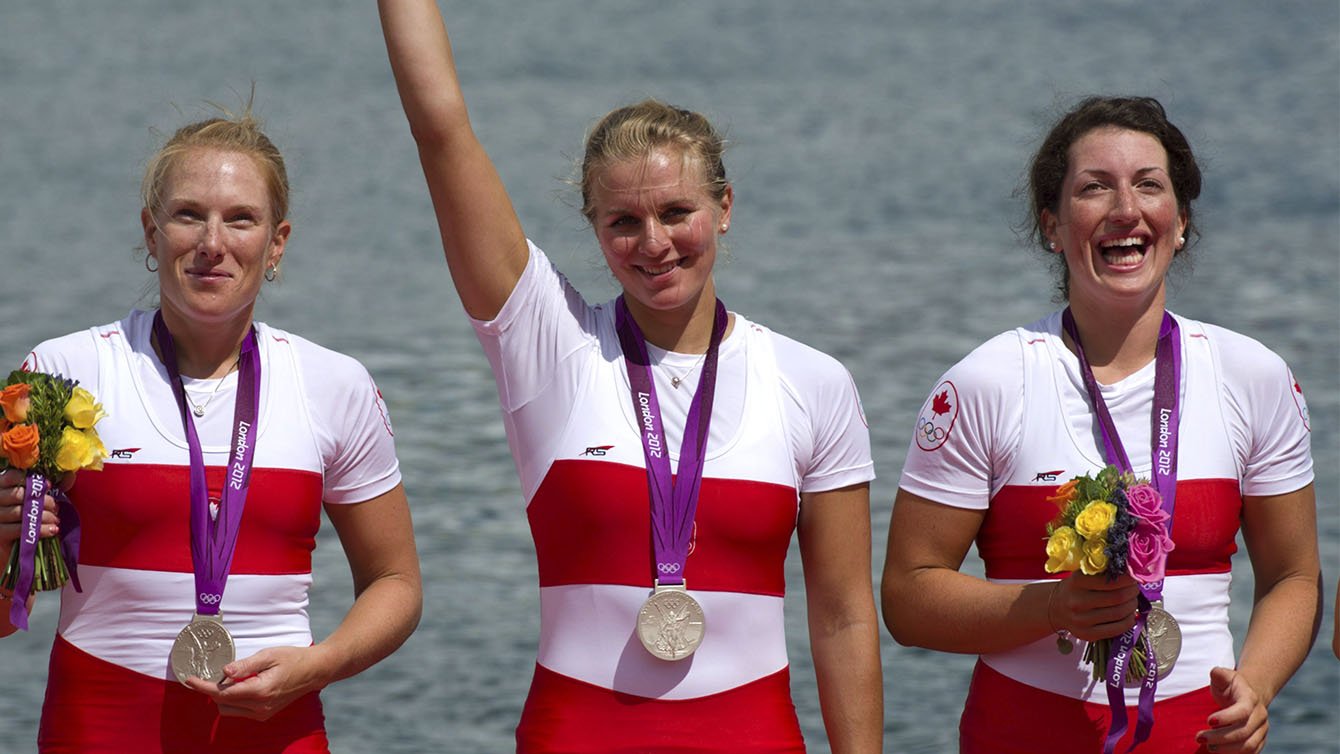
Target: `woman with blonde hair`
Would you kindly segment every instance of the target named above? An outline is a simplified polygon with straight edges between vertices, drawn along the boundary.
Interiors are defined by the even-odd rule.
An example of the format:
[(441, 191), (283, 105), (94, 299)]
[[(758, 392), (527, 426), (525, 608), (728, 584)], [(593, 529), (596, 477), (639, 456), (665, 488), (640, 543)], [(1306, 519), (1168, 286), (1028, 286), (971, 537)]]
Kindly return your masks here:
[(734, 195), (721, 162), (721, 139), (701, 115), (650, 101), (616, 110), (604, 117), (589, 136), (581, 176), (583, 210), (622, 294), (606, 304), (588, 305), (526, 236), (491, 161), (472, 132), (441, 15), (432, 0), (382, 0), (380, 8), (392, 68), (425, 173), (453, 281), (495, 372), (509, 444), (519, 472), (538, 558), (541, 632), (534, 677), (517, 732), (518, 751), (799, 751), (804, 745), (792, 703), (782, 616), (784, 558), (796, 530), (804, 564), (811, 642), (826, 730), (834, 752), (880, 752), (882, 703), (876, 617), (870, 580), (868, 485), (873, 476), (868, 435), (851, 378), (833, 359), (727, 310), (716, 297), (713, 275), (720, 237), (731, 229)]
[[(281, 155), (248, 114), (206, 120), (180, 128), (149, 164), (143, 183), (145, 265), (156, 278), (160, 308), (41, 343), (26, 358), (24, 368), (74, 379), (100, 400), (108, 415), (97, 428), (111, 454), (101, 470), (80, 472), (69, 495), (80, 516), (78, 570), (82, 590), (64, 586), (38, 741), (40, 751), (327, 752), (320, 689), (359, 672), (396, 650), (416, 627), (421, 607), (421, 584), (411, 522), (385, 404), (367, 371), (355, 360), (252, 318), (261, 286), (276, 277), (290, 238), (287, 176)], [(313, 547), (323, 508), (341, 541), (353, 575), (355, 602), (331, 635), (314, 642), (306, 611)], [(23, 499), (23, 475), (11, 469), (0, 478), (0, 521), (9, 520)], [(0, 636), (12, 633), (10, 602), (1, 599)], [(0, 556), (7, 556), (17, 532), (0, 525)], [(60, 524), (48, 516), (43, 535), (56, 534)]]

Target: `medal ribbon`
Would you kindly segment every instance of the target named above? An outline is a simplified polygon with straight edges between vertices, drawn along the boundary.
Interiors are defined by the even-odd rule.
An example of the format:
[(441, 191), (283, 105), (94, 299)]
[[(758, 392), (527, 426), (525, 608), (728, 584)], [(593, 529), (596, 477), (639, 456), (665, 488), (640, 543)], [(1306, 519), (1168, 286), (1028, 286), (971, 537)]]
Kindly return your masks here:
[(705, 451), (715, 387), (719, 346), (727, 324), (726, 308), (716, 300), (713, 329), (697, 389), (691, 402), (685, 425), (677, 478), (671, 474), (667, 443), (655, 390), (645, 339), (621, 296), (616, 302), (616, 325), (628, 375), (634, 412), (640, 431), (647, 471), (656, 571), (655, 578), (658, 585), (682, 585), (705, 459)]
[(216, 516), (210, 514), (202, 449), (188, 405), (176, 358), (172, 337), (159, 310), (155, 315), (153, 327), (181, 415), (189, 449), (190, 467), (190, 515), (191, 551), (195, 578), (197, 613), (201, 615), (217, 615), (234, 553), (241, 518), (248, 490), (254, 454), (259, 401), (261, 368), (254, 326), (250, 328), (242, 344), (239, 361), (239, 383), (235, 403), (231, 446), (224, 487)]
[[(1165, 311), (1162, 320), (1156, 349), (1154, 394), (1151, 422), (1151, 458), (1153, 469), (1153, 485), (1160, 495), (1162, 508), (1169, 514), (1165, 525), (1171, 536), (1176, 491), (1178, 434), (1180, 419), (1178, 398), (1182, 363), (1179, 329), (1175, 319)], [(1127, 663), (1134, 660), (1133, 649), (1145, 628), (1146, 618), (1153, 602), (1162, 599), (1162, 580), (1140, 585), (1136, 623), (1117, 639), (1106, 673), (1107, 693), (1112, 719), (1104, 746), (1104, 754), (1111, 754), (1117, 741), (1127, 728), (1123, 689)], [(1103, 440), (1106, 460), (1126, 473), (1134, 473), (1095, 377), (1085, 355), (1071, 311), (1067, 306), (1062, 315), (1062, 326), (1074, 344), (1086, 390), (1097, 415)], [(1157, 664), (1152, 642), (1147, 642), (1146, 673), (1140, 689), (1137, 724), (1131, 749), (1148, 738), (1153, 724), (1153, 699), (1157, 684)]]

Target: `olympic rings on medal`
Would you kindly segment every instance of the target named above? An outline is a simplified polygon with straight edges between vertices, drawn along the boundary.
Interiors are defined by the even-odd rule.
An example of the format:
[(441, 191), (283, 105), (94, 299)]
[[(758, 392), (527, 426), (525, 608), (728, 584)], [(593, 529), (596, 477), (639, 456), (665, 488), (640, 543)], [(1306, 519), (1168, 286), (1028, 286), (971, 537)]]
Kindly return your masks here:
[(657, 567), (660, 572), (666, 574), (670, 574), (678, 572), (681, 568), (681, 565), (677, 563), (658, 563)]
[(212, 594), (200, 593), (198, 596), (198, 600), (203, 604), (214, 605), (219, 604), (221, 600), (221, 595), (217, 594)]
[(926, 439), (933, 442), (938, 442), (944, 439), (946, 433), (944, 429), (937, 426), (932, 422), (928, 421), (924, 418), (918, 417), (917, 433)]

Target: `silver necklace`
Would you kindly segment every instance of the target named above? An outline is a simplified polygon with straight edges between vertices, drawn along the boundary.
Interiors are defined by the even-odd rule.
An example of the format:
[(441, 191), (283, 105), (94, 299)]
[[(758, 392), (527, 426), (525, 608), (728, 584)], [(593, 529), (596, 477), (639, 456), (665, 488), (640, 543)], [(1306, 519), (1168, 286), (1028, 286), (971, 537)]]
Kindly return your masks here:
[(678, 389), (683, 381), (692, 373), (697, 369), (705, 358), (706, 353), (700, 355), (693, 365), (692, 365), (679, 376), (671, 375), (671, 384), (673, 389)]
[(229, 374), (237, 367), (240, 362), (240, 356), (225, 374), (215, 384), (203, 403), (197, 405), (191, 398), (190, 394), (183, 389), (183, 393), (191, 405), (193, 415), (198, 418), (204, 416), (208, 406)]

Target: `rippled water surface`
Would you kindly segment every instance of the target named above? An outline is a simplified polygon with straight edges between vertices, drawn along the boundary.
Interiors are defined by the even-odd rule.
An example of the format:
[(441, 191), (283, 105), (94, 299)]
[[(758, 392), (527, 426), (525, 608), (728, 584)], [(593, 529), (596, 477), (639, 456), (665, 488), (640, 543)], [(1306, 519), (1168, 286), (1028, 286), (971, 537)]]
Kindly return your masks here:
[[(1160, 97), (1206, 166), (1195, 269), (1179, 272), (1172, 307), (1257, 337), (1285, 356), (1306, 390), (1311, 408), (1322, 550), (1329, 586), (1340, 571), (1337, 417), (1340, 383), (1340, 12), (1334, 1), (944, 3), (762, 0), (660, 4), (603, 0), (445, 4), (476, 128), (498, 163), (525, 226), (593, 300), (615, 292), (565, 183), (585, 129), (610, 107), (650, 95), (704, 111), (729, 133), (728, 170), (737, 191), (729, 262), (717, 277), (728, 306), (844, 360), (863, 392), (880, 476), (873, 489), (876, 568), (913, 416), (939, 373), (988, 336), (1053, 309), (1044, 262), (1020, 246), (1013, 229), (1024, 209), (1011, 195), (1040, 130), (1060, 104), (1089, 92), (1136, 92)], [(138, 263), (138, 174), (159, 135), (209, 112), (205, 99), (233, 106), (255, 81), (258, 108), (289, 161), (295, 192), (284, 283), (265, 291), (260, 317), (362, 359), (390, 402), (426, 578), (426, 612), (417, 634), (392, 658), (323, 694), (337, 752), (507, 751), (533, 667), (538, 621), (534, 556), (487, 366), (450, 287), (416, 157), (392, 84), (372, 2), (185, 4), (155, 0), (94, 3), (0, 1), (0, 227), (3, 231), (0, 363), (17, 364), (36, 341), (119, 317), (140, 300), (149, 276)], [(951, 752), (972, 659), (895, 646), (883, 640), (888, 751)], [(1340, 665), (1329, 652), (1332, 606), (1327, 604), (1323, 639), (1271, 709), (1272, 751), (1337, 752)], [(40, 602), (31, 632), (0, 641), (0, 751), (32, 749), (57, 604)], [(805, 636), (803, 581), (793, 555), (787, 608), (796, 702), (811, 750), (826, 751)], [(351, 585), (338, 543), (323, 529), (316, 557), (312, 617), (318, 636), (329, 632), (347, 608)], [(1243, 636), (1253, 588), (1243, 554), (1234, 568), (1233, 628)]]

